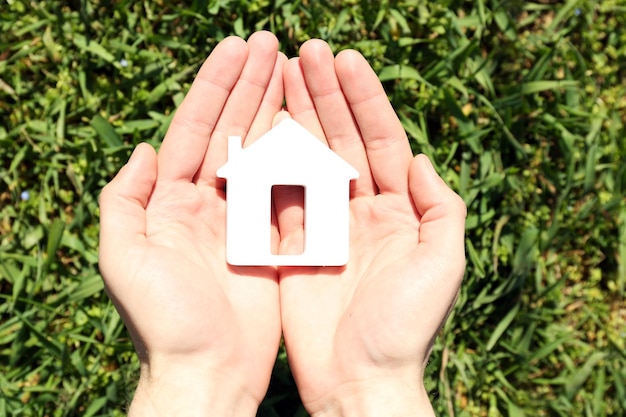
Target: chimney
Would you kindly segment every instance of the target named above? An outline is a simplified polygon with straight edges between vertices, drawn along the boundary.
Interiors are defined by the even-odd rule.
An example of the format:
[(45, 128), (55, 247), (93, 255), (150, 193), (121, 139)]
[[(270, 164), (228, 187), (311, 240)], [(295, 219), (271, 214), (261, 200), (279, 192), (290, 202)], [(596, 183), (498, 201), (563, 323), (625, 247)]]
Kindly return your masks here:
[(228, 156), (227, 154), (228, 161), (231, 161), (236, 159), (238, 154), (242, 151), (242, 141), (241, 137), (237, 136), (229, 136), (228, 139)]

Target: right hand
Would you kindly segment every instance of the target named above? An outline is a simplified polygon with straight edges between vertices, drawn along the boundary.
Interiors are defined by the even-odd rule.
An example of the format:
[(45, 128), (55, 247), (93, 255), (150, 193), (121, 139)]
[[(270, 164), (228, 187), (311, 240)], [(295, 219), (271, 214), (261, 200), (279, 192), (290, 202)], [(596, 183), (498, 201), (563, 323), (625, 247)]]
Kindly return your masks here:
[(254, 415), (267, 390), (281, 335), (277, 275), (274, 267), (232, 267), (225, 262), (225, 197), (223, 180), (216, 178), (215, 170), (226, 161), (227, 135), (238, 135), (251, 142), (270, 129), (274, 115), (280, 110), (283, 101), (282, 68), (286, 58), (277, 52), (278, 42), (274, 36), (266, 32), (253, 34), (247, 42), (235, 37), (227, 38), (216, 47), (202, 67), (173, 120), (158, 154), (147, 144), (138, 145), (127, 164), (105, 188), (101, 196), (100, 266), (106, 290), (118, 309), (131, 335), (141, 362), (141, 374), (138, 388), (131, 406), (131, 415), (154, 415), (158, 410), (165, 415), (183, 415), (196, 409), (215, 415)]

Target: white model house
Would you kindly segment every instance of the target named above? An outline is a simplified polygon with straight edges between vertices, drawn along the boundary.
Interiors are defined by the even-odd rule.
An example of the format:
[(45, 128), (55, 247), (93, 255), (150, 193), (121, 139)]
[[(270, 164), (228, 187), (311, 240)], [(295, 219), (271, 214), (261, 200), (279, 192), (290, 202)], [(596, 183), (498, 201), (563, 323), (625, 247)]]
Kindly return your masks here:
[[(350, 180), (358, 178), (358, 171), (351, 166), (307, 130), (292, 119), (285, 119), (251, 145), (243, 149), (241, 137), (228, 137), (228, 162), (217, 170), (217, 176), (227, 180), (227, 207), (226, 230), (227, 262), (232, 265), (281, 265), (338, 266), (347, 264), (349, 253), (349, 200)], [(297, 255), (274, 255), (271, 250), (271, 192), (274, 185), (302, 186), (304, 190), (304, 252)]]

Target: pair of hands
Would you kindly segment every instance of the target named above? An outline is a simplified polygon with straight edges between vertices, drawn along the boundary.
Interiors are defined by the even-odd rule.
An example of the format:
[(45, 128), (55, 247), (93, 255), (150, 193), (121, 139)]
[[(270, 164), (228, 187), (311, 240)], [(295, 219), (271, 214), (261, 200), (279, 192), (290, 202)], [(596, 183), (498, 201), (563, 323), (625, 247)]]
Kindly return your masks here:
[[(282, 334), (302, 402), (312, 416), (433, 415), (422, 377), (434, 338), (452, 306), (463, 274), (465, 205), (438, 176), (424, 155), (413, 158), (407, 137), (378, 79), (364, 58), (355, 51), (343, 51), (335, 57), (326, 43), (315, 39), (302, 45), (299, 58), (288, 59), (278, 51), (278, 40), (268, 32), (257, 32), (246, 41), (232, 36), (221, 42), (206, 60), (173, 120), (158, 154), (147, 144), (138, 145), (128, 163), (104, 189), (101, 196), (100, 266), (107, 290), (130, 331), (141, 362), (140, 382), (131, 406), (130, 415), (254, 415), (266, 392)], [(227, 135), (242, 136), (246, 146), (268, 131), (279, 118), (292, 117), (358, 170), (361, 176), (351, 184), (350, 262), (344, 267), (235, 267), (225, 263), (225, 222), (226, 200), (223, 180), (216, 178), (216, 170), (227, 161)], [(301, 197), (286, 194), (274, 196), (276, 219), (273, 226), (280, 253), (296, 252), (303, 239)], [(286, 99), (288, 114), (280, 111)]]

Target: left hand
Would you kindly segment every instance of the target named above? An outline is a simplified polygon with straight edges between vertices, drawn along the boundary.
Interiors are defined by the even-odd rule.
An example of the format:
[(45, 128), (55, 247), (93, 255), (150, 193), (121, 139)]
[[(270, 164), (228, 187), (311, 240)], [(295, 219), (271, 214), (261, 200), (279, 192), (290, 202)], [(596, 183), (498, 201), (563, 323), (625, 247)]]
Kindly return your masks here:
[[(346, 267), (279, 267), (281, 313), (284, 338), (290, 365), (305, 406), (312, 416), (351, 415), (433, 415), (423, 384), (422, 377), (433, 342), (455, 299), (464, 271), (464, 202), (441, 180), (424, 154), (413, 158), (407, 137), (376, 75), (362, 56), (354, 51), (343, 51), (335, 58), (326, 43), (313, 39), (300, 48), (300, 58), (289, 60), (283, 72), (288, 113), (358, 170), (361, 176), (351, 185), (350, 260)], [(303, 212), (294, 209), (291, 201), (279, 197), (275, 199), (283, 254), (301, 248)]]

